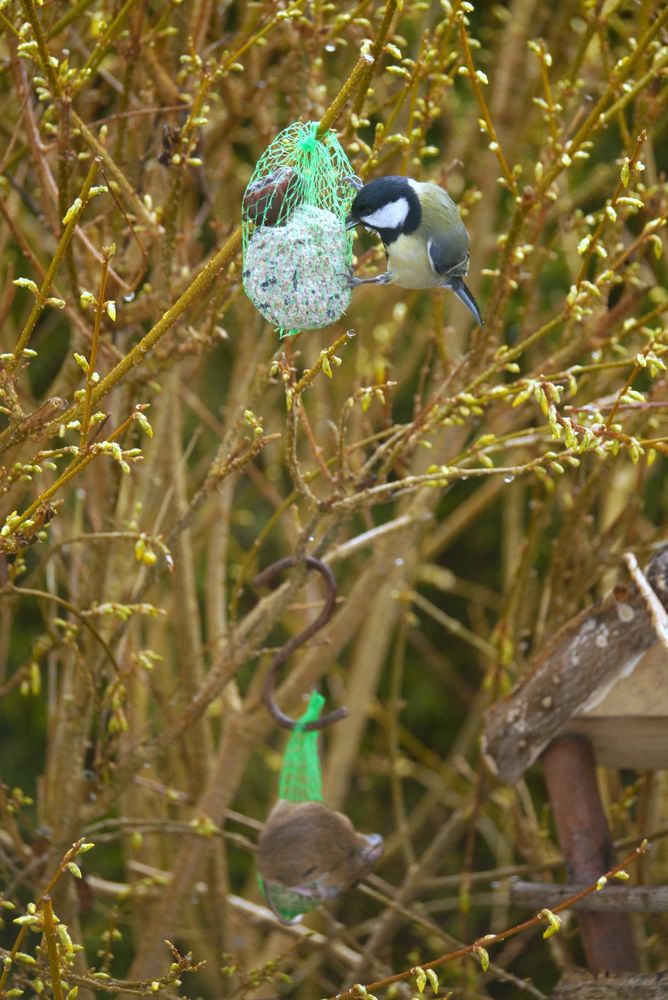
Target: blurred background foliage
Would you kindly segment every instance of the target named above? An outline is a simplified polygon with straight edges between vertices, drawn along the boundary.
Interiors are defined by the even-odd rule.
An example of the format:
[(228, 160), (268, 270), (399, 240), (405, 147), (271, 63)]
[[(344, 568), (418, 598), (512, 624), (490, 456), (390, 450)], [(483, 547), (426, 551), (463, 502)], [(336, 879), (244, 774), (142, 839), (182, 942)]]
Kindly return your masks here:
[[(19, 912), (39, 897), (70, 845), (81, 837), (97, 846), (54, 887), (54, 907), (80, 952), (59, 943), (64, 977), (83, 997), (162, 991), (168, 996), (325, 996), (427, 960), (522, 918), (507, 902), (512, 874), (564, 875), (539, 770), (513, 789), (494, 784), (480, 763), (478, 741), (484, 707), (510, 688), (556, 628), (621, 577), (620, 555), (630, 547), (643, 559), (666, 532), (666, 286), (668, 10), (655, 0), (521, 0), (473, 5), (456, 0), (241, 1), (0, 0), (0, 80), (0, 491), (4, 526), (0, 535), (0, 886)], [(401, 172), (445, 185), (462, 209), (472, 242), (470, 283), (487, 321), (481, 331), (451, 295), (375, 287), (357, 289), (344, 323), (281, 343), (241, 291), (238, 224), (243, 189), (268, 142), (291, 121), (320, 120), (353, 72), (353, 87), (337, 111), (336, 132), (361, 178)], [(278, 701), (294, 714), (315, 684), (351, 714), (322, 738), (326, 800), (386, 839), (386, 854), (367, 883), (305, 919), (315, 937), (274, 925), (256, 884), (251, 847), (273, 801), (283, 740), (259, 699), (266, 652), (300, 629), (322, 599), (317, 579), (297, 573), (270, 595), (253, 590), (254, 573), (282, 556), (307, 552), (328, 560), (337, 577), (340, 601), (330, 626), (294, 660)], [(440, 980), (453, 997), (545, 997), (567, 961), (583, 961), (574, 924), (547, 942), (530, 933), (492, 950), (488, 972), (472, 960), (443, 967)], [(616, 838), (643, 836), (666, 825), (664, 776), (604, 774), (602, 787)], [(44, 945), (34, 966), (16, 964), (5, 987), (58, 995)], [(658, 917), (636, 925), (645, 968), (665, 965), (668, 927)], [(359, 234), (357, 272), (372, 274), (384, 265), (376, 240)], [(180, 984), (164, 938), (206, 965)], [(640, 877), (666, 880), (666, 857), (660, 838)], [(8, 908), (1, 944), (10, 949), (18, 929)], [(33, 955), (40, 938), (32, 933), (21, 948)]]

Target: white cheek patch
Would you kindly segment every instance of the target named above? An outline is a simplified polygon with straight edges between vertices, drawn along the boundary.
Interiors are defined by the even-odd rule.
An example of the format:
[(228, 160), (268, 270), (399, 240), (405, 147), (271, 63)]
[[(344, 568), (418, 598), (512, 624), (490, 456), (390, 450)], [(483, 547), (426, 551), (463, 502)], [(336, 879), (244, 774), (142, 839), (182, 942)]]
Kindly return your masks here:
[(363, 224), (373, 229), (393, 229), (400, 228), (407, 218), (409, 211), (409, 205), (408, 201), (404, 196), (398, 199), (388, 203), (372, 213), (362, 217)]

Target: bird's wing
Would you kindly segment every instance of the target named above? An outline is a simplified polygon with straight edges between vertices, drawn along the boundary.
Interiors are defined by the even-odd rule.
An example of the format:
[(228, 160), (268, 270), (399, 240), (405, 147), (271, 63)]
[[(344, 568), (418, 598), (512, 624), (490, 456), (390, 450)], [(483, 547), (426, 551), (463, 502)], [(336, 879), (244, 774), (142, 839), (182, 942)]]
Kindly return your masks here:
[(433, 236), (427, 243), (428, 254), (431, 265), (436, 273), (442, 277), (463, 277), (467, 275), (469, 266), (469, 254), (468, 247), (462, 246), (460, 241), (443, 240)]
[(469, 238), (455, 203), (447, 192), (439, 186), (431, 182), (424, 182), (421, 186), (423, 190), (423, 199), (433, 205), (438, 206), (432, 217), (438, 220), (438, 225), (426, 223), (428, 255), (432, 267), (439, 277), (463, 277), (468, 273), (469, 255)]

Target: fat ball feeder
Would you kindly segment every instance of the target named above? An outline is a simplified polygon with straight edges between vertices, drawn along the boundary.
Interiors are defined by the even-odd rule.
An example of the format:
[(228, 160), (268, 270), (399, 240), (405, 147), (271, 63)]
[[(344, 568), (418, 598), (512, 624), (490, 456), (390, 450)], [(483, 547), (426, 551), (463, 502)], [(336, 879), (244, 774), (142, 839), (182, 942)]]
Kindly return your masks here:
[(281, 337), (291, 336), (303, 330), (332, 326), (345, 312), (351, 300), (352, 235), (346, 231), (346, 218), (355, 195), (354, 176), (346, 155), (332, 130), (318, 138), (318, 122), (292, 124), (278, 135), (258, 161), (245, 192), (242, 205), (243, 269), (244, 290), (259, 312), (279, 329)]

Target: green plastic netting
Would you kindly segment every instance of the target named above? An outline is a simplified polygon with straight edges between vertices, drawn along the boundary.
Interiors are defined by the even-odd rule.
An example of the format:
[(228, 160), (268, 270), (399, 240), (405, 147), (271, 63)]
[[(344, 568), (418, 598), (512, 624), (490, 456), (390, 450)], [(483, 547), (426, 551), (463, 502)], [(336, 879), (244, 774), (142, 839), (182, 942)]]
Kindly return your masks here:
[(324, 696), (315, 690), (311, 695), (307, 708), (298, 721), (286, 746), (283, 762), (279, 778), (279, 798), (294, 802), (315, 801), (322, 801), (322, 780), (318, 744), (319, 734), (317, 730), (303, 731), (305, 725), (318, 719), (325, 702)]
[(347, 277), (351, 270), (353, 237), (345, 228), (346, 217), (356, 192), (349, 179), (353, 176), (352, 168), (333, 131), (317, 139), (318, 122), (292, 124), (278, 135), (258, 161), (245, 192), (242, 205), (243, 283), (245, 292), (265, 318), (278, 327), (281, 337), (294, 335), (302, 330), (326, 327), (337, 321), (349, 306), (351, 291)]
[[(303, 727), (320, 716), (325, 700), (321, 694), (314, 691), (311, 695), (307, 708), (298, 721), (287, 744), (279, 778), (279, 798), (295, 802), (322, 801), (322, 782), (317, 731), (304, 731)], [(320, 905), (321, 900), (303, 896), (275, 883), (268, 883), (260, 880), (269, 901), (282, 920), (290, 923)]]

